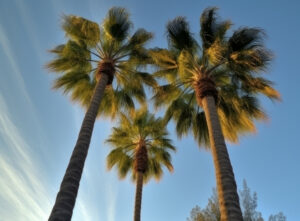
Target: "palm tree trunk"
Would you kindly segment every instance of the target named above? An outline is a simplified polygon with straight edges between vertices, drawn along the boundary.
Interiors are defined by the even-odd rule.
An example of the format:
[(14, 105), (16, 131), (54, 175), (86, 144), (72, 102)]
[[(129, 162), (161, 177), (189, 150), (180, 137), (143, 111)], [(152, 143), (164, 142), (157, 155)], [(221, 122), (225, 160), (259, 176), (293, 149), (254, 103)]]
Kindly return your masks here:
[(218, 196), (220, 208), (221, 216), (221, 221), (242, 221), (243, 219), (239, 202), (239, 196), (238, 198), (237, 188), (232, 167), (223, 135), (220, 124), (215, 103), (215, 100), (213, 96), (205, 96), (202, 100), (202, 104), (205, 114), (209, 132), (210, 143), (212, 152), (215, 169), (217, 185)]
[(134, 221), (140, 221), (141, 219), (141, 208), (142, 198), (143, 180), (143, 173), (141, 172), (137, 172), (137, 180), (136, 189), (135, 202), (134, 217)]
[(53, 209), (48, 220), (51, 221), (70, 221), (72, 216), (73, 210), (75, 203), (84, 166), (85, 161), (88, 151), (93, 129), (100, 103), (104, 94), (104, 91), (108, 81), (108, 74), (102, 74), (100, 79), (98, 82), (89, 107), (85, 115), (79, 134), (78, 138), (71, 157), (58, 193), (56, 199)]

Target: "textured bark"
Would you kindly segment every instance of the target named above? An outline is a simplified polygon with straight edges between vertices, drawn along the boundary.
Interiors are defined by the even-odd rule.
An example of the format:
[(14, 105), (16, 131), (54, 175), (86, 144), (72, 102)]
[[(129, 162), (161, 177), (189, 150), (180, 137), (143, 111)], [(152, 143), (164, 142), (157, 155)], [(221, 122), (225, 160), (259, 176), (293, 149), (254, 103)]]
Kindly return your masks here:
[(242, 221), (243, 219), (240, 206), (239, 201), (236, 184), (233, 171), (225, 142), (222, 132), (219, 120), (215, 103), (215, 100), (213, 96), (205, 96), (202, 100), (202, 106), (204, 110), (208, 127), (211, 149), (212, 154), (215, 168), (218, 194), (221, 216), (221, 221)]
[(134, 169), (136, 172), (140, 172), (145, 173), (148, 168), (148, 155), (146, 145), (144, 141), (142, 140), (138, 143), (137, 149), (135, 154)]
[(137, 172), (137, 178), (136, 189), (135, 202), (134, 217), (134, 221), (140, 221), (141, 219), (141, 208), (142, 198), (143, 180), (143, 173), (141, 172)]
[(202, 106), (202, 99), (207, 96), (212, 96), (216, 101), (218, 98), (218, 93), (216, 89), (216, 86), (213, 80), (209, 77), (205, 76), (205, 77), (200, 78), (193, 83), (193, 88), (194, 86), (196, 96), (196, 100), (199, 106)]
[(145, 141), (141, 139), (139, 142), (135, 155), (134, 168), (137, 177), (135, 202), (134, 217), (134, 221), (140, 221), (141, 213), (142, 194), (143, 182), (143, 175), (146, 171), (148, 168), (148, 155)]
[(104, 92), (106, 86), (109, 78), (107, 74), (101, 74), (101, 77), (97, 84), (96, 88), (89, 107), (85, 115), (79, 134), (77, 141), (72, 154), (58, 193), (56, 199), (53, 209), (48, 220), (51, 221), (70, 221), (72, 216), (73, 210), (75, 203), (84, 166), (85, 160), (87, 155), (95, 121), (97, 114)]

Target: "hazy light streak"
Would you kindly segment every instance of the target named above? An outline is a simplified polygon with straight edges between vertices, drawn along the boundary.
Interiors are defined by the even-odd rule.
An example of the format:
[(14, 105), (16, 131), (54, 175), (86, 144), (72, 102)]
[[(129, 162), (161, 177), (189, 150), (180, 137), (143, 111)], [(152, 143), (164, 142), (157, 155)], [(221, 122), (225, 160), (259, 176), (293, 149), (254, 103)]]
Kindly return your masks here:
[(33, 106), (25, 85), (22, 75), (16, 62), (15, 56), (14, 55), (11, 49), (9, 40), (8, 39), (5, 34), (4, 30), (0, 22), (0, 45), (2, 48), (5, 55), (8, 60), (13, 71), (12, 74), (14, 75), (18, 88), (21, 89), (21, 90), (23, 94), (21, 95), (25, 98), (29, 105)]
[(13, 213), (9, 210), (3, 209), (0, 208), (1, 217), (6, 217), (6, 220), (45, 220), (47, 217), (46, 211), (49, 210), (49, 200), (41, 172), (36, 169), (41, 168), (37, 164), (32, 152), (28, 144), (22, 137), (19, 131), (11, 120), (7, 106), (2, 96), (0, 94), (0, 138), (6, 146), (0, 149), (0, 172), (1, 176), (0, 185), (0, 195), (1, 201), (5, 202), (6, 206), (11, 209)]

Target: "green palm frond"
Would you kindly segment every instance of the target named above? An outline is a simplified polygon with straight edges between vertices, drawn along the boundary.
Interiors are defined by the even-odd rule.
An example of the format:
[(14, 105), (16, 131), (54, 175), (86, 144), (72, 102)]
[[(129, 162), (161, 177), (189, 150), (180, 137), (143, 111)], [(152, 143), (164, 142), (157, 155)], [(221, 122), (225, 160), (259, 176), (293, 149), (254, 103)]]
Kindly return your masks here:
[(185, 103), (184, 103), (185, 105), (181, 107), (181, 109), (178, 115), (179, 116), (174, 116), (177, 122), (176, 127), (176, 131), (179, 138), (183, 137), (181, 136), (185, 136), (189, 133), (192, 126), (193, 118), (195, 112), (194, 108)]
[(199, 146), (209, 147), (209, 138), (208, 129), (205, 116), (205, 114), (203, 111), (201, 112), (196, 113), (192, 122), (192, 129), (195, 140), (198, 142)]
[(152, 114), (149, 113), (146, 108), (142, 108), (128, 115), (121, 112), (118, 127), (114, 127), (112, 133), (106, 141), (112, 148), (112, 149), (107, 158), (107, 165), (108, 169), (115, 167), (117, 170), (120, 178), (124, 178), (130, 172), (133, 180), (135, 180), (137, 171), (134, 168), (134, 162), (136, 159), (136, 153), (138, 149), (138, 145), (142, 140), (145, 144), (147, 149), (148, 163), (147, 169), (144, 173), (144, 182), (146, 182), (153, 177), (156, 179), (160, 179), (163, 172), (162, 166), (166, 167), (169, 171), (173, 171), (173, 167), (171, 161), (171, 157), (170, 153), (177, 149), (172, 145), (172, 141), (168, 138), (168, 134), (165, 123), (162, 118), (157, 118)]
[(197, 67), (197, 57), (193, 56), (190, 52), (186, 50), (182, 50), (178, 57), (178, 70), (179, 78), (183, 79), (181, 80), (183, 81), (187, 80), (192, 79), (194, 75), (197, 75), (198, 71), (195, 67)]
[(249, 28), (245, 27), (237, 30), (233, 34), (228, 41), (228, 55), (229, 55), (228, 59), (232, 69), (239, 72), (248, 71), (253, 71), (257, 72), (265, 70), (267, 66), (272, 58), (271, 52), (264, 47), (263, 40), (265, 35), (263, 30), (258, 28)]
[(68, 37), (77, 42), (83, 42), (89, 46), (94, 46), (99, 42), (100, 38), (100, 29), (98, 24), (81, 17), (72, 15), (67, 15), (69, 16), (63, 15), (63, 20), (62, 27)]
[(74, 71), (70, 71), (64, 75), (62, 75), (55, 79), (53, 86), (53, 89), (63, 88), (64, 93), (67, 93), (72, 90), (78, 85), (82, 82), (88, 83), (90, 82), (90, 78), (89, 77), (86, 73)]
[(105, 91), (103, 98), (100, 105), (98, 113), (98, 117), (102, 116), (106, 117), (110, 117), (111, 119), (115, 119), (115, 118), (120, 111), (121, 110), (125, 110), (123, 111), (131, 113), (130, 112), (134, 111), (135, 107), (134, 101), (133, 98), (132, 93), (126, 89), (121, 89), (115, 90), (114, 91), (112, 87), (108, 87)]
[(263, 40), (264, 35), (265, 35), (263, 30), (258, 28), (251, 28), (243, 27), (245, 28), (241, 28), (235, 31), (228, 41), (230, 50), (233, 52), (240, 51), (247, 49), (251, 49), (250, 48), (263, 46), (262, 40)]
[(124, 152), (122, 148), (117, 148), (113, 150), (112, 150), (107, 157), (107, 168), (110, 169), (116, 165), (118, 166), (118, 174), (120, 178), (120, 179), (124, 179), (129, 171), (130, 171), (133, 165), (132, 164), (133, 161), (132, 158), (125, 153)]
[(133, 34), (129, 40), (128, 45), (129, 46), (131, 46), (138, 50), (140, 46), (142, 46), (146, 43), (153, 38), (153, 34), (150, 32), (149, 32), (142, 28), (140, 28)]
[(246, 79), (247, 80), (243, 79), (242, 86), (245, 91), (251, 94), (256, 93), (260, 93), (264, 95), (273, 100), (280, 100), (280, 95), (278, 91), (273, 88), (273, 83), (270, 81), (262, 77), (259, 77), (247, 76)]
[(47, 69), (48, 67), (51, 71), (58, 72), (62, 72), (72, 70), (78, 70), (87, 71), (91, 69), (90, 58), (91, 60), (90, 53), (87, 51), (85, 43), (80, 45), (74, 41), (70, 40), (64, 45), (60, 45), (52, 50), (50, 50), (51, 53), (55, 53), (56, 54), (56, 58), (54, 60), (47, 64)]
[(178, 68), (177, 67), (177, 54), (176, 54), (173, 52), (166, 49), (156, 48), (149, 50), (149, 53), (155, 64), (161, 68), (170, 69)]
[(191, 50), (193, 50), (197, 48), (197, 44), (189, 30), (189, 25), (184, 17), (179, 16), (174, 19), (168, 22), (167, 25), (167, 33), (168, 41), (171, 47), (180, 51), (184, 49)]
[(132, 24), (129, 18), (129, 14), (126, 10), (125, 8), (118, 7), (114, 7), (109, 10), (107, 15), (103, 23), (104, 30), (107, 36), (112, 39), (120, 42), (124, 40), (128, 36), (131, 26), (132, 28)]
[(216, 13), (217, 9), (218, 8), (214, 7), (213, 8), (209, 8), (205, 9), (200, 18), (200, 22), (201, 28), (200, 35), (202, 42), (202, 46), (204, 50), (205, 50), (213, 46), (216, 42), (216, 41), (220, 41), (224, 39), (226, 33), (232, 25), (230, 21), (225, 21), (219, 22)]
[(165, 104), (166, 105), (172, 100), (176, 98), (180, 93), (180, 90), (175, 86), (171, 84), (166, 84), (168, 85), (163, 85), (156, 88), (154, 96), (152, 98), (154, 101), (154, 105), (156, 108), (161, 106)]

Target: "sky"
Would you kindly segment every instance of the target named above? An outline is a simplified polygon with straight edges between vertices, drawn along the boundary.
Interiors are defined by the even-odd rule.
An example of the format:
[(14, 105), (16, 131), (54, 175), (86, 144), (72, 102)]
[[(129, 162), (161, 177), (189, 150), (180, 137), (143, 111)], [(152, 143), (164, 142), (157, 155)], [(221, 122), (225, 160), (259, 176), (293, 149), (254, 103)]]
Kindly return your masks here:
[[(63, 14), (74, 14), (100, 23), (111, 6), (125, 6), (130, 12), (136, 29), (142, 27), (155, 33), (155, 37), (150, 46), (166, 47), (165, 23), (177, 15), (186, 16), (196, 37), (199, 30), (199, 18), (202, 11), (208, 6), (218, 6), (221, 18), (233, 20), (233, 29), (243, 26), (258, 27), (263, 28), (268, 36), (265, 43), (274, 53), (275, 57), (267, 73), (267, 78), (275, 82), (275, 86), (282, 94), (282, 101), (278, 104), (262, 98), (262, 103), (270, 119), (264, 123), (257, 123), (257, 133), (242, 137), (238, 144), (227, 144), (238, 187), (242, 187), (243, 179), (246, 179), (249, 187), (258, 194), (258, 209), (265, 217), (282, 211), (289, 221), (299, 220), (300, 196), (300, 165), (299, 161), (300, 151), (298, 139), (300, 118), (299, 114), (300, 110), (298, 85), (300, 81), (299, 69), (300, 33), (300, 2), (296, 0), (283, 1), (261, 0), (244, 1), (236, 0), (192, 0), (178, 1), (166, 0), (162, 1), (120, 0), (50, 0), (46, 1), (30, 0), (0, 0), (0, 200), (0, 221), (40, 221), (48, 218), (78, 134), (84, 114), (83, 110), (60, 92), (50, 89), (55, 75), (45, 69), (45, 65), (53, 57), (46, 51), (66, 41), (60, 23)], [(169, 130), (174, 143), (179, 150), (173, 156), (174, 171), (171, 175), (167, 172), (159, 183), (152, 181), (144, 186), (142, 209), (142, 221), (158, 221), (162, 220), (185, 221), (194, 206), (205, 207), (215, 185), (215, 177), (211, 154), (197, 146), (192, 137), (177, 140), (171, 123)], [(73, 221), (132, 221), (134, 201), (135, 185), (128, 179), (119, 181), (116, 171), (106, 171), (105, 158), (110, 148), (104, 143), (114, 123), (107, 119), (99, 119), (96, 123), (73, 215)]]

